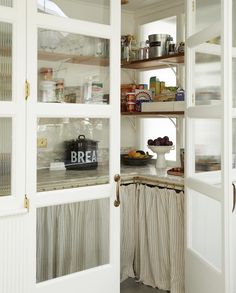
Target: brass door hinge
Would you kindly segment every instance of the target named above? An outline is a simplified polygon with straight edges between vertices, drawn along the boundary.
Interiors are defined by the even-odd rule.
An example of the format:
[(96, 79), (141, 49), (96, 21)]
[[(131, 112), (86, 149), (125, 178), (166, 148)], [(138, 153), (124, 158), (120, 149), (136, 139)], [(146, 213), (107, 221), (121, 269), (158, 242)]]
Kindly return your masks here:
[(25, 195), (24, 204), (24, 208), (28, 210), (29, 212), (29, 200), (27, 196), (28, 195)]
[(26, 79), (25, 84), (25, 99), (27, 102), (29, 95), (30, 97), (30, 84)]

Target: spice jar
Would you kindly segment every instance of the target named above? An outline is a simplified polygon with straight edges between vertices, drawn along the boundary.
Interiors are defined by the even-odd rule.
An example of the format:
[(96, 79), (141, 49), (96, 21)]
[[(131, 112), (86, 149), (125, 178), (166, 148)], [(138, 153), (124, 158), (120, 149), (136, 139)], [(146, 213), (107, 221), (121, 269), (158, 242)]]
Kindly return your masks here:
[(49, 81), (53, 79), (53, 69), (51, 68), (41, 68), (40, 71), (40, 79), (43, 80), (49, 80)]

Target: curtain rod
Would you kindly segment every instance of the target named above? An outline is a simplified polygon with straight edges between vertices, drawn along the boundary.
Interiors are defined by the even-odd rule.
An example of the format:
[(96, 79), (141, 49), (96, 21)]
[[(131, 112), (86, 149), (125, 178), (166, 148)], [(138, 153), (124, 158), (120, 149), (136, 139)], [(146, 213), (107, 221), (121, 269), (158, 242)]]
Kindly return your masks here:
[(165, 180), (157, 179), (150, 179), (144, 178), (140, 176), (136, 176), (131, 179), (123, 179), (121, 180), (121, 184), (130, 184), (134, 183), (152, 185), (150, 186), (155, 186), (172, 189), (180, 191), (184, 191), (184, 185), (180, 183), (173, 183)]

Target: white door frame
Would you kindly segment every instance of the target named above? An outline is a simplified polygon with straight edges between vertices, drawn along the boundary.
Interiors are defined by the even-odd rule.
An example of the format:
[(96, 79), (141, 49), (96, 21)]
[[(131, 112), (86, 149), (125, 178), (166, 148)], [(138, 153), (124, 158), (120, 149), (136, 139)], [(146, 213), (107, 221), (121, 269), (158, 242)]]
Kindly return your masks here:
[[(26, 186), (27, 194), (30, 200), (30, 208), (29, 213), (31, 221), (30, 228), (32, 239), (30, 247), (31, 261), (30, 292), (64, 292), (69, 289), (70, 292), (91, 292), (103, 289), (103, 293), (119, 292), (120, 275), (119, 258), (120, 251), (119, 220), (119, 209), (114, 208), (115, 190), (114, 175), (120, 172), (119, 152), (120, 154), (120, 115), (119, 111), (120, 105), (120, 16), (120, 1), (111, 1), (111, 25), (105, 25), (72, 19), (68, 19), (54, 16), (37, 13), (36, 1), (28, 0), (27, 4), (27, 21), (28, 35), (27, 44), (28, 49), (27, 56), (27, 79), (30, 83), (31, 87), (31, 94), (27, 104), (27, 165)], [(36, 209), (39, 207), (96, 199), (105, 198), (110, 198), (110, 263), (106, 265), (36, 284)], [(37, 194), (37, 184), (36, 177), (37, 161), (36, 163), (37, 153), (36, 138), (37, 132), (37, 117), (67, 117), (76, 118), (87, 117), (106, 118), (110, 119), (110, 161), (110, 183), (105, 185), (85, 187), (64, 190), (45, 192)], [(110, 105), (65, 104), (46, 104), (37, 102), (37, 27), (44, 27), (50, 29), (110, 39)]]

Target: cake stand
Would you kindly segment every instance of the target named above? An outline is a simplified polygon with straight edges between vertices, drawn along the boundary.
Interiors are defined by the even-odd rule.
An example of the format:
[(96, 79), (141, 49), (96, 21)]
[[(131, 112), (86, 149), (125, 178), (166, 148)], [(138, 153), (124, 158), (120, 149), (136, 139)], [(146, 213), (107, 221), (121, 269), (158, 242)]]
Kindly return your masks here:
[(165, 154), (169, 153), (170, 151), (175, 149), (176, 148), (172, 145), (173, 146), (156, 146), (148, 145), (148, 148), (153, 152), (157, 154), (156, 165), (156, 169), (166, 169), (167, 165), (165, 157)]

